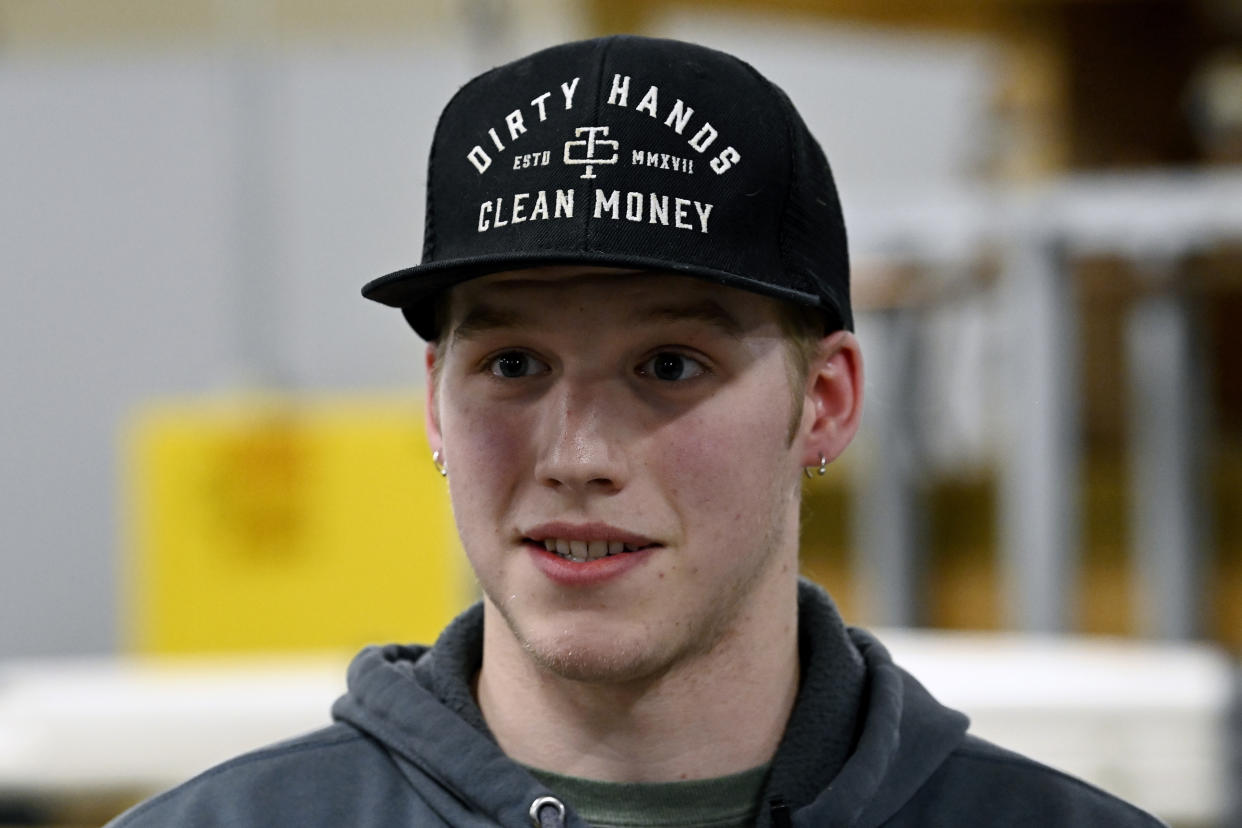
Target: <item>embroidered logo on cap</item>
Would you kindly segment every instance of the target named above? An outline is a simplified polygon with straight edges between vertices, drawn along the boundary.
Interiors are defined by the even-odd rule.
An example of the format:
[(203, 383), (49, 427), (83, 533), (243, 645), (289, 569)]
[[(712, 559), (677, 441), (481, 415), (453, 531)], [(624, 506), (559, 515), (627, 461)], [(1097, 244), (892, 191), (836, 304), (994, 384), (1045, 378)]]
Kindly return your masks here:
[[(576, 128), (574, 132), (575, 136), (580, 138), (583, 134), (587, 133), (587, 138), (582, 140), (573, 140), (565, 142), (563, 160), (566, 165), (586, 165), (584, 173), (579, 177), (583, 179), (591, 179), (596, 178), (593, 169), (595, 164), (611, 165), (617, 163), (619, 156), (619, 141), (605, 139), (609, 132), (609, 126), (585, 126)], [(594, 155), (596, 146), (605, 146), (613, 148), (612, 155), (606, 158)], [(571, 157), (571, 147), (586, 146), (586, 153), (584, 158), (577, 158)], [(596, 138), (597, 134), (605, 136), (605, 138)]]

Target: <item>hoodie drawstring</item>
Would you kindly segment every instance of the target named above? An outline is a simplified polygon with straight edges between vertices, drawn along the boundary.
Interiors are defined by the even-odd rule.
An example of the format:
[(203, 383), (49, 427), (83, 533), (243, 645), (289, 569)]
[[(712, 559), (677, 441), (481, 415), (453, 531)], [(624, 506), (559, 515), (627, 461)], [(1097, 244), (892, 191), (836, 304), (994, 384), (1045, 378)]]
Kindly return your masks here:
[[(563, 828), (566, 810), (564, 804), (553, 796), (544, 796), (533, 800), (529, 810), (529, 814), (533, 828)], [(769, 801), (772, 828), (792, 828), (789, 806), (782, 797), (776, 796)]]
[(791, 819), (789, 807), (783, 797), (777, 796), (769, 800), (770, 812), (770, 821), (772, 828), (791, 828)]
[(566, 810), (564, 804), (556, 798), (551, 796), (543, 796), (534, 800), (530, 807), (529, 814), (533, 828), (563, 828)]

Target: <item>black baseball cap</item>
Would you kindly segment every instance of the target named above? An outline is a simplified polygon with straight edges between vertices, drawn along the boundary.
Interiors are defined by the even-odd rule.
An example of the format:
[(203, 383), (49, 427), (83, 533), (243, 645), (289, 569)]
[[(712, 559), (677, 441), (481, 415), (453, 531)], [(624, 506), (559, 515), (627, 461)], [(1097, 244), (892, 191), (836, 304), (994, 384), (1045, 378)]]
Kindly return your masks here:
[(785, 94), (748, 64), (726, 53), (679, 41), (620, 35), (554, 46), (486, 72), (463, 86), (447, 104), (438, 123), (430, 152), (422, 263), (372, 280), (362, 290), (364, 297), (401, 309), (412, 327), (425, 339), (436, 339), (435, 304), (440, 293), (458, 283), (494, 272), (554, 264), (614, 266), (684, 274), (782, 299), (824, 312), (825, 330), (852, 329), (847, 242), (838, 196), (826, 156)]

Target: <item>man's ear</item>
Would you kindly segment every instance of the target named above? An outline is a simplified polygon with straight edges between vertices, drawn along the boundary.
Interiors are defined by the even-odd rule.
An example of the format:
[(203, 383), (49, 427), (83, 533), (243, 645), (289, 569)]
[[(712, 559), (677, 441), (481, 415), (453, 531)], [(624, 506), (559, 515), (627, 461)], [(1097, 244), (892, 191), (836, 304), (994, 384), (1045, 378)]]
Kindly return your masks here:
[(863, 372), (860, 346), (852, 331), (838, 331), (821, 340), (818, 352), (812, 364), (804, 405), (803, 434), (804, 444), (802, 466), (819, 466), (821, 455), (828, 462), (835, 460), (851, 442), (859, 427), (863, 395)]
[(435, 369), (437, 354), (437, 345), (433, 343), (428, 343), (425, 354), (426, 382), (425, 409), (425, 425), (429, 445), (432, 451), (443, 453), (442, 438), (440, 431), (438, 406), (439, 404), (437, 376)]

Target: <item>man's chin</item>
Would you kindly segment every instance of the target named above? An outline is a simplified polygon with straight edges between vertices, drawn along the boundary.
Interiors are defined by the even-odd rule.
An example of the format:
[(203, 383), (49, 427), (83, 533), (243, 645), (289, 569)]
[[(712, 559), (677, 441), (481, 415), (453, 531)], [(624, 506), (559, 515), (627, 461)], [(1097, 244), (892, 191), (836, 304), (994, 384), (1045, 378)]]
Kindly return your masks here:
[(539, 668), (563, 679), (590, 684), (621, 685), (652, 680), (668, 670), (670, 659), (655, 648), (649, 636), (638, 634), (631, 637), (605, 630), (591, 632), (564, 630), (544, 635), (534, 632), (527, 635), (518, 630), (513, 630), (526, 653)]

